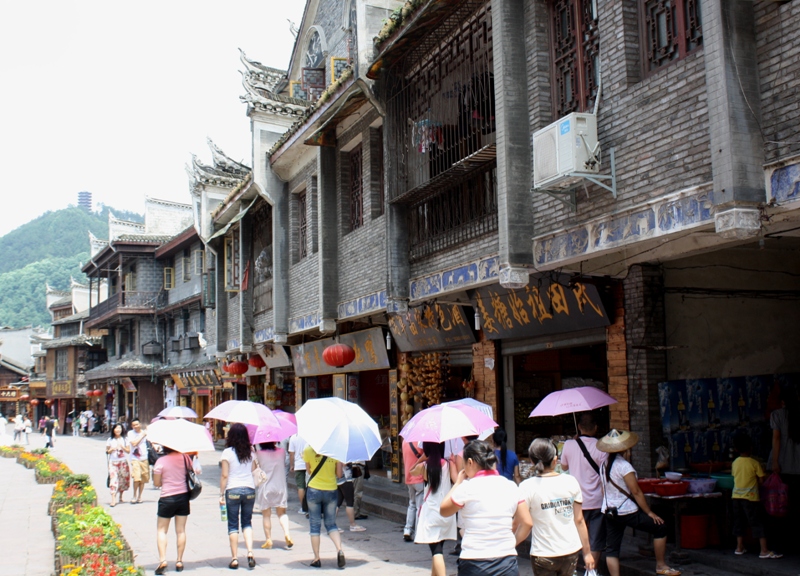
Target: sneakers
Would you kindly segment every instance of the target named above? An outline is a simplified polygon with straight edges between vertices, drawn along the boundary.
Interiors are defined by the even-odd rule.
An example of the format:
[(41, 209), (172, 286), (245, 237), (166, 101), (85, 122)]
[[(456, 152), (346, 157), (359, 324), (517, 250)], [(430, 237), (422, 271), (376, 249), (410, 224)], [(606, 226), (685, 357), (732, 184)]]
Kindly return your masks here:
[(358, 525), (351, 525), (350, 527), (350, 531), (353, 532), (362, 532), (366, 530), (367, 529), (362, 526)]
[(412, 542), (413, 540), (413, 538), (411, 534), (409, 533), (404, 533), (403, 536), (404, 541), (408, 542)]
[(770, 552), (760, 554), (759, 557), (761, 559), (778, 559), (783, 557), (783, 555), (781, 554), (776, 553), (772, 551), (768, 551)]

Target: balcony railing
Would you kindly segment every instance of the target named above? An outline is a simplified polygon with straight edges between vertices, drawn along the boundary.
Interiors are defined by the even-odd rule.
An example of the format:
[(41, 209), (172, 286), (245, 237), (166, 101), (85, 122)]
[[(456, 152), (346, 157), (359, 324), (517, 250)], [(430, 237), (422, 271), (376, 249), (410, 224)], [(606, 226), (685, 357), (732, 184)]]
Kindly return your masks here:
[(144, 310), (148, 311), (165, 306), (167, 301), (166, 292), (121, 291), (109, 296), (107, 299), (92, 307), (91, 312), (91, 318), (99, 318), (112, 311), (117, 310), (121, 313), (128, 311), (132, 311)]

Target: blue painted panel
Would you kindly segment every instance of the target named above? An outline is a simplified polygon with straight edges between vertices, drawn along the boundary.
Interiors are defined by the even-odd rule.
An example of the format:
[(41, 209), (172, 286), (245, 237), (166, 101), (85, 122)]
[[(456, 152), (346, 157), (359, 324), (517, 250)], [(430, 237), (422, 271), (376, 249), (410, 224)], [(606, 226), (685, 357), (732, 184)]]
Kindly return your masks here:
[(774, 171), (770, 180), (771, 195), (776, 201), (781, 202), (795, 201), (800, 199), (800, 164), (793, 164), (781, 168)]

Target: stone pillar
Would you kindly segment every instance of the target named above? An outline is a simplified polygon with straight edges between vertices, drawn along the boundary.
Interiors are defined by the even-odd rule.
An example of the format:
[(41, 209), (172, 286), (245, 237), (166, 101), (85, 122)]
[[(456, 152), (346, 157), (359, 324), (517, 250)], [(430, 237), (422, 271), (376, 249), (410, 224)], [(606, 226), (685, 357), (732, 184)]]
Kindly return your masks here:
[(524, 0), (492, 0), (494, 77), (496, 121), (497, 171), (500, 274), (500, 284), (508, 288), (520, 288), (528, 285), (529, 271), (528, 266), (532, 265), (533, 211), (531, 197), (531, 164), (530, 123), (528, 117), (528, 102), (524, 16)]
[(318, 167), (319, 237), (319, 291), (321, 320), (320, 331), (325, 332), (335, 331), (338, 312), (338, 286), (339, 282), (338, 273), (338, 240), (339, 234), (337, 202), (337, 168), (336, 157), (337, 153), (335, 147), (318, 147), (317, 163)]
[(625, 302), (623, 285), (619, 283), (613, 287), (614, 304), (613, 323), (606, 328), (606, 344), (608, 383), (608, 393), (619, 402), (610, 406), (610, 428), (629, 430), (631, 426), (630, 408), (628, 382), (627, 352), (625, 322)]
[(726, 238), (743, 239), (758, 235), (761, 223), (758, 205), (767, 201), (763, 169), (765, 159), (763, 138), (759, 127), (761, 118), (755, 26), (754, 3), (750, 0), (704, 0), (702, 4), (703, 20), (703, 37), (713, 179), (714, 185), (715, 224), (717, 233)]
[(658, 383), (666, 380), (666, 355), (663, 349), (655, 349), (665, 345), (665, 316), (663, 292), (663, 276), (658, 266), (636, 265), (631, 268), (624, 282), (624, 308), (629, 404), (638, 408), (630, 413), (630, 429), (640, 436), (639, 444), (632, 450), (632, 463), (640, 476), (653, 476), (655, 469), (656, 456), (655, 451), (663, 442), (658, 393)]
[(279, 345), (288, 342), (289, 288), (290, 245), (291, 233), (289, 222), (290, 196), (287, 185), (270, 168), (266, 173), (265, 191), (272, 203), (273, 233), (273, 308), (274, 342)]
[(239, 238), (241, 273), (242, 280), (247, 269), (248, 281), (247, 289), (240, 289), (239, 308), (239, 331), (240, 351), (244, 352), (252, 350), (253, 336), (253, 292), (252, 288), (255, 273), (252, 252), (252, 241), (253, 220), (252, 213), (242, 219), (239, 226), (240, 240)]

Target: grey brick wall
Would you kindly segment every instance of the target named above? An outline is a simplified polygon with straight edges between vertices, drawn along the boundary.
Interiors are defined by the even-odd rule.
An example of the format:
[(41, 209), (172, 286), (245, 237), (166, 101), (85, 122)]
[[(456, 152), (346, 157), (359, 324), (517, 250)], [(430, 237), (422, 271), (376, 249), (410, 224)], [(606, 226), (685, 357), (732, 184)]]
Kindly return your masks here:
[(274, 317), (273, 310), (269, 310), (259, 313), (254, 316), (253, 328), (254, 332), (259, 330), (266, 329), (272, 326)]
[(319, 307), (319, 259), (317, 254), (312, 254), (298, 263), (291, 266), (289, 275), (290, 281), (289, 318), (301, 316), (316, 311)]
[[(226, 298), (228, 303), (227, 306), (227, 340), (237, 339), (241, 342), (240, 316), (240, 308), (239, 304), (240, 296), (239, 292), (225, 292), (217, 296), (220, 298)], [(226, 342), (222, 342), (223, 347), (227, 348)]]
[[(145, 292), (157, 292), (161, 290), (163, 285), (163, 266), (152, 257), (153, 256), (136, 259), (135, 266), (135, 287), (136, 291)], [(128, 268), (126, 263), (126, 265), (126, 271)]]
[(800, 40), (800, 5), (797, 1), (782, 3), (764, 0), (755, 2), (757, 54), (759, 64), (761, 96), (762, 128), (764, 135), (767, 162), (776, 160), (800, 153), (800, 104), (797, 97), (800, 92)]
[(498, 235), (494, 233), (478, 239), (472, 242), (441, 251), (428, 257), (416, 261), (411, 264), (411, 279), (454, 266), (476, 260), (482, 257), (498, 253)]

